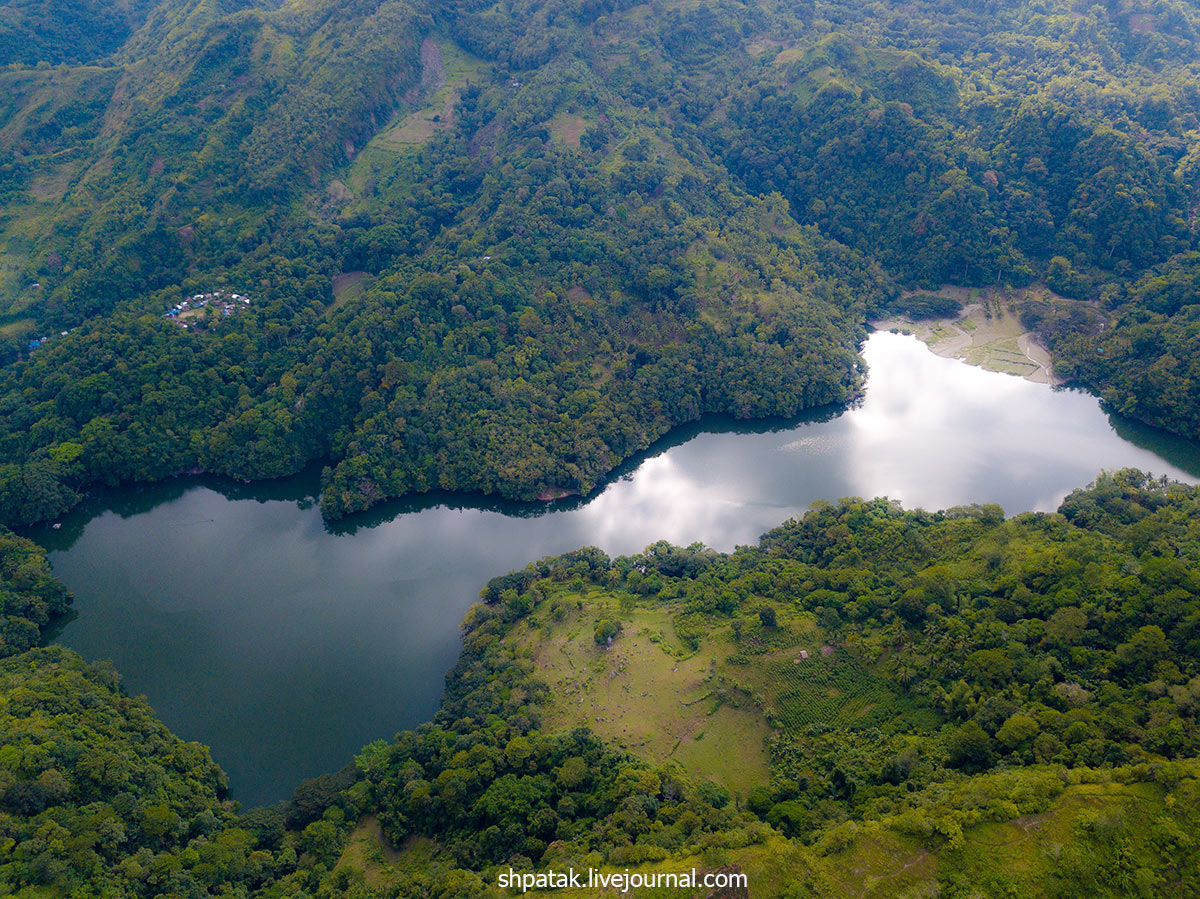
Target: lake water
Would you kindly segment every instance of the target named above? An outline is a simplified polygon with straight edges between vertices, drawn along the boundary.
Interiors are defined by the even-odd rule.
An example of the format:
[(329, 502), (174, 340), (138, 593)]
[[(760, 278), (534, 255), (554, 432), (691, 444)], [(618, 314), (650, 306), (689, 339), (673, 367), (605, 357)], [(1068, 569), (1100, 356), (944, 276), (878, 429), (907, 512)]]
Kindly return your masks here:
[(77, 614), (57, 638), (86, 657), (113, 659), (129, 692), (146, 695), (164, 721), (181, 737), (205, 742), (229, 775), (234, 795), (247, 806), (285, 799), (302, 778), (342, 767), (362, 745), (431, 718), (459, 648), (459, 622), (487, 579), (545, 555), (593, 543), (614, 554), (636, 551), (658, 539), (732, 549), (804, 510), (816, 499), (885, 495), (929, 510), (967, 503), (999, 502), (1008, 512), (1054, 509), (1069, 490), (1089, 483), (1100, 470), (1131, 466), (1195, 483), (1200, 475), (1200, 447), (1134, 424), (1109, 419), (1092, 396), (1039, 385), (935, 356), (914, 338), (877, 332), (863, 349), (871, 371), (862, 404), (800, 421), (753, 427), (712, 420), (672, 435), (587, 500), (532, 506), (439, 496), (382, 507), (331, 527), (324, 524), (314, 501), (316, 474), (249, 487), (199, 478), (104, 492), (63, 518), (61, 529), (37, 528), (31, 535), (50, 549), (55, 572), (74, 591)]

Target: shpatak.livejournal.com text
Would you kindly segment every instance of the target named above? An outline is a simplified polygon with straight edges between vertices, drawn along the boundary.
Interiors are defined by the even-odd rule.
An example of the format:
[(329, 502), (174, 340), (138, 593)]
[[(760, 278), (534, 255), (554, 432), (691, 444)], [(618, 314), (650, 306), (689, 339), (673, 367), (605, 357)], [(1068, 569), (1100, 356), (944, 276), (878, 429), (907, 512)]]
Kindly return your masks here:
[(510, 868), (498, 876), (497, 885), (502, 889), (511, 889), (524, 893), (533, 890), (573, 889), (577, 888), (610, 889), (623, 893), (642, 888), (678, 888), (685, 889), (744, 888), (748, 886), (746, 874), (740, 872), (714, 871), (699, 872), (695, 868), (684, 872), (605, 872), (594, 868), (580, 869), (568, 868), (560, 870), (549, 869), (541, 872), (518, 872)]

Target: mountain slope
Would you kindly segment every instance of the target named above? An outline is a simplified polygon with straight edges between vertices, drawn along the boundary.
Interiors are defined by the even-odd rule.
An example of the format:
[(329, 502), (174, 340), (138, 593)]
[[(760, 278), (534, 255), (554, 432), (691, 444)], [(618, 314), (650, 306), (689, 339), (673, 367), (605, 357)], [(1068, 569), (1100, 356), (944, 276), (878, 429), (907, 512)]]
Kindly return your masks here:
[[(730, 3), (698, 8), (621, 3), (493, 5), (324, 0), (275, 8), (165, 2), (107, 59), (87, 67), (3, 71), (9, 113), (0, 132), (0, 337), (9, 361), (0, 372), (0, 516), (14, 522), (57, 514), (89, 483), (150, 479), (199, 468), (248, 479), (286, 474), (319, 457), (330, 462), (322, 508), (333, 518), (389, 497), (438, 487), (530, 498), (591, 490), (613, 466), (673, 426), (714, 410), (744, 417), (787, 413), (852, 397), (859, 377), (854, 353), (869, 317), (893, 305), (903, 286), (958, 283), (1018, 286), (1040, 277), (1061, 294), (1096, 300), (1100, 315), (1055, 318), (1062, 310), (1024, 310), (1054, 349), (1061, 369), (1135, 416), (1189, 435), (1200, 433), (1197, 410), (1170, 397), (1190, 395), (1192, 288), (1170, 302), (1155, 341), (1132, 340), (1151, 299), (1138, 285), (1148, 271), (1184, 286), (1195, 235), (1196, 13), (1186, 5), (1073, 12), (1064, 4), (1003, 3), (982, 11), (923, 2), (899, 19), (885, 5)], [(162, 318), (186, 297), (217, 292), (249, 297), (235, 316), (197, 310)], [(1090, 323), (1109, 319), (1104, 343)]]

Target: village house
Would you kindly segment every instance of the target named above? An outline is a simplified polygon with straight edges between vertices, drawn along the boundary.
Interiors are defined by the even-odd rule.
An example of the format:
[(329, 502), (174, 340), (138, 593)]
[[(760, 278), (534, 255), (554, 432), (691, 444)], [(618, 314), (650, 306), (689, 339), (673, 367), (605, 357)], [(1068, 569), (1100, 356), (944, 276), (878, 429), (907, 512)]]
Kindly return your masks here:
[(232, 315), (236, 310), (246, 308), (252, 302), (248, 296), (219, 290), (214, 292), (199, 293), (186, 298), (166, 311), (164, 317), (174, 319), (183, 327), (188, 327), (188, 319), (198, 317), (203, 309), (211, 306), (219, 310), (222, 316)]

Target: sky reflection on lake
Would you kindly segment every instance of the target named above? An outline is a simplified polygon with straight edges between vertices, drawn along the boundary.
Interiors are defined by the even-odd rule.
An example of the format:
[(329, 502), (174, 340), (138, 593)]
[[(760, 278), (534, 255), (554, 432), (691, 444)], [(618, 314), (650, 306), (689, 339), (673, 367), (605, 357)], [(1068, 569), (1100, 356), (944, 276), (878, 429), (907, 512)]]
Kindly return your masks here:
[(838, 416), (785, 427), (726, 429), (662, 447), (588, 501), (530, 508), (458, 497), (394, 504), (327, 529), (311, 501), (312, 477), (262, 487), (183, 481), (104, 493), (66, 517), (61, 531), (39, 528), (31, 535), (49, 547), (56, 572), (75, 593), (78, 615), (59, 639), (89, 658), (112, 658), (132, 693), (145, 693), (165, 722), (183, 737), (208, 743), (229, 775), (237, 798), (250, 805), (286, 798), (301, 778), (341, 767), (365, 743), (430, 718), (459, 645), (458, 623), (485, 580), (542, 556), (593, 543), (614, 554), (633, 552), (658, 539), (732, 549), (804, 510), (816, 499), (884, 495), (930, 509), (967, 503), (999, 502), (1008, 512), (1054, 509), (1069, 490), (1090, 482), (1101, 469), (1134, 466), (1194, 483), (1200, 473), (1198, 446), (1130, 423), (1110, 421), (1094, 398), (976, 369), (932, 354), (914, 338), (879, 333), (864, 348), (870, 371), (865, 400)]

